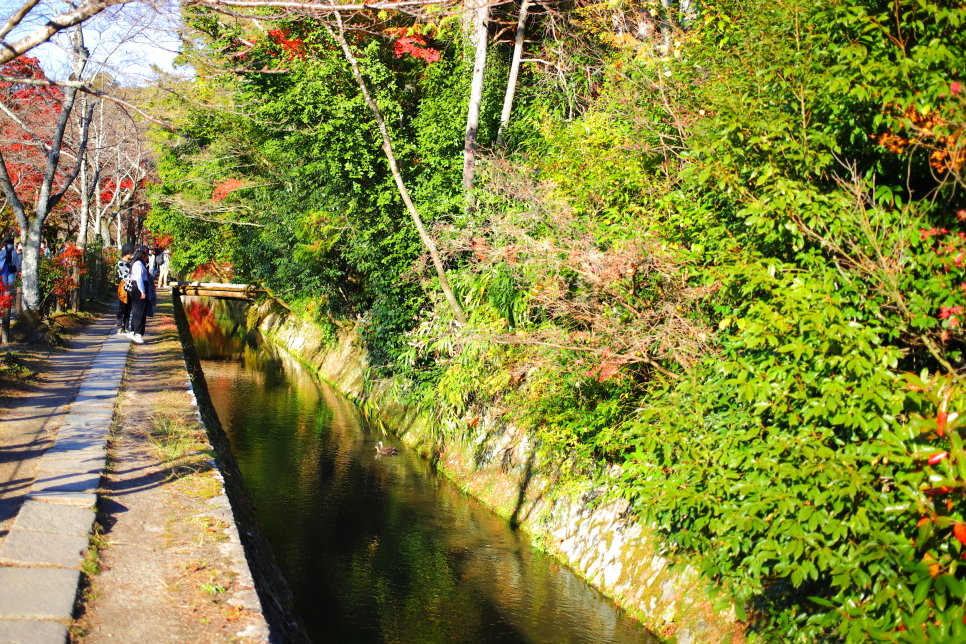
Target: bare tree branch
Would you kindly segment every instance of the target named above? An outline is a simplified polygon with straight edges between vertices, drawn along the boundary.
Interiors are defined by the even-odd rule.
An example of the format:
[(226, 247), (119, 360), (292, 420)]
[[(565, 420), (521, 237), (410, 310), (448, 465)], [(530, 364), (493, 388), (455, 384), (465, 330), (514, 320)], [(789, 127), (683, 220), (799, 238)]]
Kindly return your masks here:
[(6, 22), (0, 30), (0, 40), (6, 37), (12, 29), (16, 28), (22, 21), (25, 16), (38, 4), (39, 0), (27, 0), (27, 2), (16, 11)]
[(94, 113), (94, 104), (90, 104), (87, 114), (84, 120), (82, 132), (82, 139), (78, 149), (76, 165), (69, 176), (65, 180), (64, 186), (62, 190), (51, 197), (49, 202), (48, 211), (53, 210), (63, 197), (66, 192), (74, 181), (79, 173), (84, 160), (85, 151), (88, 144), (90, 124)]

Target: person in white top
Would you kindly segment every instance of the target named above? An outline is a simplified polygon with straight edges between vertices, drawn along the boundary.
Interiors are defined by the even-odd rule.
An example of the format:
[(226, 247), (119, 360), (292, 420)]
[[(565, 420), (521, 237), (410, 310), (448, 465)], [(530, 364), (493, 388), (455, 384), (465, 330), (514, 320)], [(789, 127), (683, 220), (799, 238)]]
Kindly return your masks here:
[(133, 287), (129, 294), (132, 304), (130, 333), (128, 334), (132, 341), (138, 344), (143, 344), (143, 337), (146, 327), (146, 318), (151, 315), (154, 296), (153, 280), (148, 271), (149, 252), (147, 246), (138, 246), (131, 261), (131, 278), (133, 282)]

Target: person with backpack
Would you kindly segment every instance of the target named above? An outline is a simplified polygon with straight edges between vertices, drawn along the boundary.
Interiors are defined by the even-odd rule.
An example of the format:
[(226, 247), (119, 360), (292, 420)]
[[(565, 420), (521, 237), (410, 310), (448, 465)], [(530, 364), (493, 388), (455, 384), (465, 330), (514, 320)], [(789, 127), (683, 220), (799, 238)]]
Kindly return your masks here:
[(0, 279), (8, 291), (12, 291), (14, 284), (21, 269), (22, 261), (22, 255), (15, 250), (13, 238), (8, 238), (3, 241), (3, 246), (0, 250)]
[(154, 284), (148, 268), (150, 250), (145, 246), (140, 246), (135, 250), (132, 260), (131, 276), (133, 287), (129, 296), (132, 300), (131, 323), (131, 329), (128, 335), (134, 343), (144, 344), (143, 336), (146, 328), (146, 320), (153, 312), (153, 306), (156, 300)]
[(121, 257), (117, 264), (116, 271), (119, 282), (117, 292), (118, 296), (117, 335), (127, 334), (129, 329), (133, 302), (131, 295), (133, 287), (133, 281), (131, 273), (131, 262), (134, 252), (134, 246), (128, 243), (123, 245), (121, 249)]

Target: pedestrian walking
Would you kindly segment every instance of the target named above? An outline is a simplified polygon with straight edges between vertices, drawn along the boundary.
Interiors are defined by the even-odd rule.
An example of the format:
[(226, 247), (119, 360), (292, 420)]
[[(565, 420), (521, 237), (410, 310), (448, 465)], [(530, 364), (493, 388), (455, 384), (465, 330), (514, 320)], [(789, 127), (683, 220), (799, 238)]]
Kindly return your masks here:
[(116, 270), (118, 279), (118, 309), (116, 326), (118, 335), (127, 334), (129, 330), (133, 301), (131, 294), (133, 286), (131, 263), (135, 247), (131, 244), (124, 244), (121, 249), (121, 257), (117, 264)]
[(50, 257), (50, 250), (45, 241), (41, 239), (40, 246), (40, 257)]
[(149, 273), (148, 267), (150, 252), (146, 246), (138, 246), (132, 258), (131, 274), (133, 287), (130, 296), (132, 301), (131, 320), (131, 330), (128, 334), (132, 341), (138, 344), (143, 344), (143, 338), (146, 328), (146, 318), (152, 315), (155, 298), (155, 292), (153, 280)]
[(158, 257), (156, 248), (149, 250), (149, 254), (148, 271), (151, 276), (156, 280), (158, 276), (158, 268), (157, 261)]
[(169, 288), (169, 283), (171, 254), (169, 249), (161, 249), (160, 255), (159, 255), (157, 260), (159, 267), (159, 271), (158, 288)]
[(14, 249), (14, 243), (12, 238), (8, 238), (3, 242), (3, 246), (0, 250), (0, 279), (7, 290), (12, 292), (14, 284), (21, 269), (22, 263), (22, 256)]

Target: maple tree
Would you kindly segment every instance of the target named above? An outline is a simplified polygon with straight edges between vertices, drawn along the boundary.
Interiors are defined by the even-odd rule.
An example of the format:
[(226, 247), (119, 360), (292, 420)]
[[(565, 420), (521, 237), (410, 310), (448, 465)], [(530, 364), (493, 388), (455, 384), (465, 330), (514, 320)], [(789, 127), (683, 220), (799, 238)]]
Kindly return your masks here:
[[(23, 301), (28, 320), (37, 322), (41, 296), (39, 278), (41, 236), (45, 220), (63, 201), (70, 186), (79, 174), (88, 142), (88, 133), (94, 106), (89, 106), (81, 122), (78, 140), (74, 142), (69, 124), (80, 91), (75, 87), (64, 89), (32, 85), (26, 82), (6, 81), (0, 99), (4, 132), (10, 139), (6, 145), (0, 146), (0, 185), (18, 223), (24, 250), (22, 270)], [(46, 78), (37, 59), (24, 58), (7, 63), (0, 70), (4, 78), (28, 81)], [(84, 45), (82, 33), (78, 30), (73, 41), (73, 57), (72, 78), (80, 78), (87, 64), (88, 52)], [(67, 157), (73, 162), (67, 172), (62, 165), (62, 157)]]

